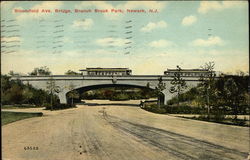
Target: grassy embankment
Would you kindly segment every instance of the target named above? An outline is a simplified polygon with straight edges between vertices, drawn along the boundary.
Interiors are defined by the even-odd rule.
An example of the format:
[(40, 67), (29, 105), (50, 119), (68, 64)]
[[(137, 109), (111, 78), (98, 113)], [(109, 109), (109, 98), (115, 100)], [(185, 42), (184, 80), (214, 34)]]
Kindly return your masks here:
[(29, 113), (19, 112), (15, 112), (1, 111), (1, 124), (2, 126), (7, 124), (10, 123), (20, 120), (33, 117), (39, 117), (43, 115), (44, 114), (40, 112), (34, 113)]
[(229, 125), (233, 125), (249, 127), (250, 123), (250, 121), (247, 115), (249, 114), (242, 115), (238, 115), (237, 119), (233, 119), (234, 115), (227, 114), (229, 115), (223, 114), (211, 114), (209, 119), (208, 117), (207, 117), (205, 109), (201, 107), (183, 106), (178, 106), (180, 107), (175, 106), (165, 105), (159, 107), (156, 103), (157, 102), (151, 102), (147, 103), (144, 103), (144, 104), (141, 108), (150, 112), (161, 114), (169, 114), (173, 116), (190, 119), (204, 121)]

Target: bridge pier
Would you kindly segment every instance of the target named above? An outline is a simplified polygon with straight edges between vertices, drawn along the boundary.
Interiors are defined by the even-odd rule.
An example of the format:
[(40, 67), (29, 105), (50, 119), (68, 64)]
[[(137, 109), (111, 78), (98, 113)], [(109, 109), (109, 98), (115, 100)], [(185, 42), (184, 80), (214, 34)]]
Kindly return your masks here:
[(58, 97), (59, 97), (61, 105), (62, 104), (67, 104), (66, 92), (60, 92), (59, 94), (58, 92)]
[(172, 96), (169, 91), (169, 88), (166, 88), (166, 89), (162, 91), (162, 92), (164, 96), (164, 103), (162, 104), (167, 105), (167, 101), (171, 99), (172, 97)]

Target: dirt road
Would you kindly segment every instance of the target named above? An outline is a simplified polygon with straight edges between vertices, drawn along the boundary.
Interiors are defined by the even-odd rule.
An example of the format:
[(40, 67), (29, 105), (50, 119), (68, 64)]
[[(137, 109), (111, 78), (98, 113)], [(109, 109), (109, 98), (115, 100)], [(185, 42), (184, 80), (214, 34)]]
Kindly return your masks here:
[[(164, 115), (159, 115), (147, 112), (139, 108), (135, 104), (139, 101), (126, 102), (120, 105), (108, 104), (104, 101), (90, 101), (85, 105), (79, 105), (78, 108), (61, 111), (55, 111), (42, 117), (32, 118), (19, 121), (2, 127), (2, 147), (3, 159), (8, 160), (184, 160), (245, 160), (249, 151), (249, 130), (245, 127), (240, 127), (217, 124), (185, 119)], [(26, 149), (30, 147), (33, 149)]]

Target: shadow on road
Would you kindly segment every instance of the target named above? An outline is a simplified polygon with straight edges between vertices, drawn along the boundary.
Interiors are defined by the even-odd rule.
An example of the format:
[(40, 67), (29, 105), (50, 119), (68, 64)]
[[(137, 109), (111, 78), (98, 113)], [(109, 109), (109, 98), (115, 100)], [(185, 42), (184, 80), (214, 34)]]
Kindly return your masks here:
[(134, 107), (138, 107), (141, 105), (137, 104), (132, 104), (126, 103), (128, 104), (124, 103), (83, 103), (84, 105), (93, 106), (120, 106), (118, 107), (123, 106)]

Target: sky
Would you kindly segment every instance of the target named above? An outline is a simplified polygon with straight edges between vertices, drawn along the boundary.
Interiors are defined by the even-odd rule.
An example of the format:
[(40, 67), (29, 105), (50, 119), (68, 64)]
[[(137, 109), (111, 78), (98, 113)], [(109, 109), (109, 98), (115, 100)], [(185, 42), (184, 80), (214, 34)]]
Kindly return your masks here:
[[(249, 72), (249, 52), (248, 5), (247, 1), (139, 1), (124, 1), (120, 2), (112, 1), (36, 1), (5, 1), (1, 3), (1, 70), (2, 74), (7, 74), (11, 69), (15, 72), (26, 74), (30, 72), (36, 67), (46, 66), (51, 70), (53, 74), (63, 74), (69, 70), (78, 71), (87, 67), (124, 67), (132, 69), (132, 74), (137, 75), (152, 75), (163, 74), (164, 70), (176, 68), (177, 65), (184, 69), (199, 68), (207, 62), (215, 61), (215, 70), (227, 73), (235, 73), (240, 70), (245, 72)], [(34, 12), (19, 12), (27, 10), (38, 11), (38, 13)], [(76, 13), (75, 9), (85, 11), (80, 13)], [(59, 13), (54, 11), (59, 9)], [(132, 10), (138, 12), (128, 12)]]

